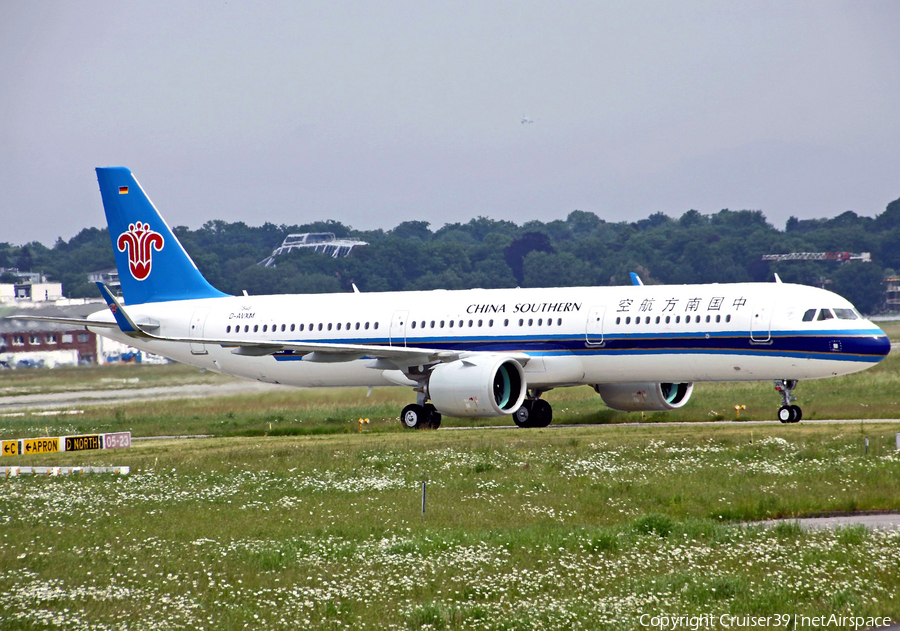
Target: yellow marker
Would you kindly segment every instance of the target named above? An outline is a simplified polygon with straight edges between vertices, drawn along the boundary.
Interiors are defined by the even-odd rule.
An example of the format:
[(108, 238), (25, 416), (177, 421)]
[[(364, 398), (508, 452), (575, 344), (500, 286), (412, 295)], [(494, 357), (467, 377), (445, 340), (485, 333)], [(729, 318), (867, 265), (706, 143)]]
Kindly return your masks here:
[(746, 405), (735, 405), (734, 408), (736, 412), (736, 418), (739, 419), (740, 417), (740, 411), (746, 409)]
[(59, 438), (42, 438), (40, 439), (27, 439), (23, 440), (23, 454), (28, 455), (42, 453), (52, 453), (59, 452)]

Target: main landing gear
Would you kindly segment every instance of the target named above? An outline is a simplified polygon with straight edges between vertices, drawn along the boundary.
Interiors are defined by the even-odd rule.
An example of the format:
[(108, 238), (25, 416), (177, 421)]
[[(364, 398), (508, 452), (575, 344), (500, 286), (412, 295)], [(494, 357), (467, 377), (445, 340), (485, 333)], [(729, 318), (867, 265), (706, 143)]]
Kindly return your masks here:
[(527, 428), (545, 427), (549, 426), (552, 420), (552, 408), (550, 404), (544, 400), (539, 398), (542, 393), (541, 391), (529, 391), (528, 396), (523, 402), (521, 406), (513, 415), (513, 420), (518, 427)]
[(419, 404), (408, 404), (403, 410), (401, 414), (400, 419), (404, 426), (410, 429), (437, 429), (440, 427), (442, 416), (431, 403)]
[(797, 399), (792, 394), (793, 389), (797, 386), (797, 380), (775, 380), (774, 383), (775, 388), (780, 394), (782, 398), (782, 405), (778, 411), (778, 418), (781, 423), (798, 423), (802, 418), (802, 411), (800, 407), (791, 403)]
[(437, 429), (441, 426), (442, 415), (438, 412), (433, 404), (425, 402), (426, 398), (424, 391), (417, 391), (417, 403), (408, 405), (402, 410), (400, 417), (401, 422), (407, 429)]

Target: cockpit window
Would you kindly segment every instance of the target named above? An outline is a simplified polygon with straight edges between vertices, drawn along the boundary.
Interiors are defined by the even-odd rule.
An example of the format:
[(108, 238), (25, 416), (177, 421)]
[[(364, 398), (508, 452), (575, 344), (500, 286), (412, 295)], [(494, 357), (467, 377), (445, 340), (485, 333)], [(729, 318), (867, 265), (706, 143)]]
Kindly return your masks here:
[(858, 314), (852, 309), (839, 309), (835, 308), (834, 312), (838, 319), (847, 320), (854, 320), (859, 318)]
[(820, 321), (831, 319), (835, 318), (834, 317), (830, 309), (822, 309), (819, 314), (818, 319)]
[(817, 309), (808, 309), (804, 314), (801, 321), (807, 322), (814, 321)]

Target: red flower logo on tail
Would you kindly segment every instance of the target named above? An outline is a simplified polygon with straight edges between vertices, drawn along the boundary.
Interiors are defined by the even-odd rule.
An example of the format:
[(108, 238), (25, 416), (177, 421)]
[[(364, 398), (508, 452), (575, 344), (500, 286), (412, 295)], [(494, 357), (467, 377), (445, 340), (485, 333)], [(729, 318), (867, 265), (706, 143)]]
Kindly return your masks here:
[(129, 229), (118, 236), (117, 245), (119, 252), (127, 252), (129, 259), (129, 268), (132, 275), (138, 281), (144, 280), (150, 275), (152, 263), (152, 250), (161, 251), (164, 245), (164, 240), (161, 234), (150, 229), (149, 224), (138, 222), (129, 225)]

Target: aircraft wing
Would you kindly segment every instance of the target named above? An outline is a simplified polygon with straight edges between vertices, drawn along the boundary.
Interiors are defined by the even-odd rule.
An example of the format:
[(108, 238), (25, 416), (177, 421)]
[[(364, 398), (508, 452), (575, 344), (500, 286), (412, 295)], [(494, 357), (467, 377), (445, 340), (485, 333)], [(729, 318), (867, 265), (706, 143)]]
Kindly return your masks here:
[(47, 322), (72, 325), (77, 326), (91, 326), (113, 328), (118, 328), (118, 325), (114, 322), (95, 321), (84, 318), (71, 318), (47, 316), (13, 315), (15, 316), (8, 316), (4, 319), (15, 320), (28, 321)]
[[(226, 348), (233, 348), (232, 353), (247, 356), (263, 356), (288, 351), (303, 355), (305, 361), (322, 362), (335, 362), (350, 361), (364, 357), (371, 357), (377, 360), (387, 360), (397, 368), (441, 362), (447, 362), (480, 353), (476, 351), (457, 351), (453, 350), (361, 344), (302, 342), (287, 340), (244, 340), (232, 338), (206, 338), (161, 336), (150, 333), (147, 326), (133, 321), (116, 298), (104, 284), (97, 282), (98, 286), (116, 321), (116, 325), (127, 335), (150, 340), (196, 344), (219, 345)], [(526, 353), (504, 353), (524, 366), (531, 359)], [(375, 368), (388, 368), (376, 364)]]

